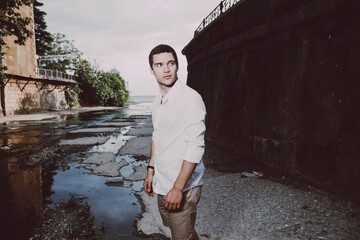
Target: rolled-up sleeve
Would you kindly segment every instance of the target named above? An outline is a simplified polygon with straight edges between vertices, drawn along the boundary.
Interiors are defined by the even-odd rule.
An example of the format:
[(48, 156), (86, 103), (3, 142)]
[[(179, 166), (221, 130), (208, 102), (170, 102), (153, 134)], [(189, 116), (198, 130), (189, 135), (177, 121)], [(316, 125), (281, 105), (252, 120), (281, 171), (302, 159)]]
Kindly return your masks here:
[(197, 96), (194, 100), (192, 105), (188, 107), (186, 113), (186, 120), (187, 126), (185, 129), (184, 137), (185, 139), (186, 148), (182, 159), (192, 163), (198, 163), (201, 161), (204, 154), (205, 143), (204, 139), (206, 128), (205, 121), (206, 111), (205, 106), (200, 96)]

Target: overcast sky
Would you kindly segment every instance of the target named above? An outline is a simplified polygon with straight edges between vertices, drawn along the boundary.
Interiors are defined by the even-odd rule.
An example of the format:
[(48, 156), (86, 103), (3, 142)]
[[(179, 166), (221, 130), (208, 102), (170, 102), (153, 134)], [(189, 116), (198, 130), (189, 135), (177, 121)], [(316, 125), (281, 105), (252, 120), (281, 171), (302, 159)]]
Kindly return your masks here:
[(158, 88), (154, 78), (150, 73), (148, 62), (148, 53), (155, 46), (161, 43), (169, 44), (177, 51), (178, 55), (180, 68), (178, 73), (181, 80), (186, 83), (187, 69), (187, 62), (185, 56), (181, 54), (181, 50), (189, 43), (193, 36), (195, 30), (204, 18), (219, 4), (221, 0), (139, 0), (135, 1), (125, 0), (49, 0), (41, 1), (45, 5), (39, 9), (47, 13), (45, 20), (48, 26), (48, 31), (52, 33), (60, 33), (65, 34), (68, 40), (73, 40), (75, 47), (84, 53), (83, 57), (96, 62), (102, 70), (118, 69), (123, 77), (129, 84), (131, 95), (154, 95), (158, 93)]

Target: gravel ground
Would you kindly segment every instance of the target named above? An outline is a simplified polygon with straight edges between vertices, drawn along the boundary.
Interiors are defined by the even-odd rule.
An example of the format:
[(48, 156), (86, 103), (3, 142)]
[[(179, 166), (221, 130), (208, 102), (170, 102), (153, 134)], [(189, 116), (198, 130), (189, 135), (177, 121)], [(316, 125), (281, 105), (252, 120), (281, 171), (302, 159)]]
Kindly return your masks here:
[[(314, 188), (300, 189), (264, 178), (244, 178), (241, 173), (222, 173), (211, 170), (204, 182), (202, 197), (198, 207), (198, 214), (196, 226), (201, 239), (222, 240), (233, 240), (244, 239), (258, 240), (319, 239), (331, 239), (355, 240), (360, 239), (360, 210), (358, 206)], [(138, 229), (149, 234), (160, 233), (170, 237), (170, 233), (161, 223), (157, 211), (155, 199), (148, 198), (144, 193), (139, 194), (145, 204), (144, 218), (138, 222)]]
[(316, 189), (299, 189), (266, 179), (250, 178), (243, 178), (241, 173), (234, 173), (206, 179), (201, 200), (198, 211), (197, 228), (203, 239), (331, 239), (360, 239), (360, 222), (359, 207)]

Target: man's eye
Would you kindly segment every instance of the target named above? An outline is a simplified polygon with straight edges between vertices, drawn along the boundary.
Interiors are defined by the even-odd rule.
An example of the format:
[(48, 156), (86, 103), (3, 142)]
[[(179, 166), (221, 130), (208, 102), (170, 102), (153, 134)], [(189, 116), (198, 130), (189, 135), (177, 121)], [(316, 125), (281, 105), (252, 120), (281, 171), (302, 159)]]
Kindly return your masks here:
[(173, 65), (177, 64), (174, 62), (170, 62), (169, 65), (173, 66)]
[(155, 67), (161, 67), (162, 66), (161, 63), (157, 63), (153, 65), (155, 65)]

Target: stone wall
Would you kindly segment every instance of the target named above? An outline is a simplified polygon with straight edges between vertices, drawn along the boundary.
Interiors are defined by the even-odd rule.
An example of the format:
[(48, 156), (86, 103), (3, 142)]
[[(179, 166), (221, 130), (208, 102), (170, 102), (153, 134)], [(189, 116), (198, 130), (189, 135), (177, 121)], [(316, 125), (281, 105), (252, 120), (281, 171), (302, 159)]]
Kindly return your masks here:
[(65, 109), (68, 107), (66, 101), (65, 96), (65, 92), (61, 90), (65, 87), (64, 86), (56, 85), (47, 85), (41, 90), (42, 83), (33, 81), (27, 83), (27, 81), (22, 81), (10, 80), (6, 86), (5, 94), (7, 110), (8, 115), (20, 114), (24, 114), (49, 110)]
[[(5, 87), (5, 96), (6, 114), (9, 115), (24, 114), (44, 111), (53, 110), (67, 109), (69, 107), (66, 101), (64, 87), (65, 89), (66, 84), (46, 84), (43, 88), (43, 82), (31, 80), (29, 82), (25, 80), (10, 79)], [(4, 116), (3, 115), (1, 110), (0, 116)]]
[(207, 108), (207, 139), (226, 149), (237, 156), (238, 161), (256, 162), (277, 170), (282, 174), (303, 179), (360, 202), (360, 140), (360, 20), (359, 16), (360, 2), (353, 0), (268, 0), (243, 0), (230, 11), (197, 35), (183, 50), (188, 60), (188, 84), (199, 91), (203, 97)]

